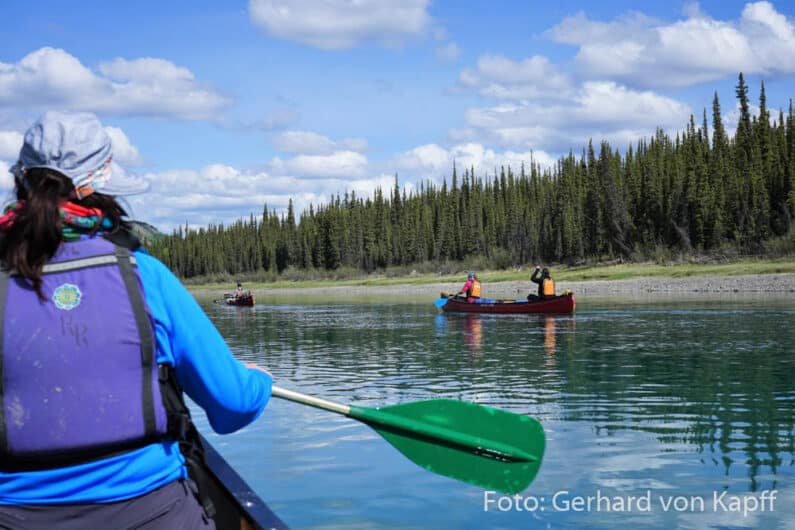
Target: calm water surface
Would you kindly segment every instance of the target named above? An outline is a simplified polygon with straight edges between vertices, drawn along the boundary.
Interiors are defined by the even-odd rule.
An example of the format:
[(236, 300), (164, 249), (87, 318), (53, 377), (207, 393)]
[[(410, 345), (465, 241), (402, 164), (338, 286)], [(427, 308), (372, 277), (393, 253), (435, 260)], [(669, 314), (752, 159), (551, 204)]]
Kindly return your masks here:
[[(238, 357), (268, 366), (280, 386), (347, 403), (376, 406), (441, 397), (467, 400), (534, 416), (543, 423), (547, 436), (547, 451), (538, 478), (522, 494), (534, 511), (500, 511), (494, 503), (484, 512), (484, 490), (427, 472), (411, 463), (366, 426), (337, 415), (274, 399), (256, 423), (231, 437), (212, 435), (204, 417), (197, 414), (200, 428), (266, 501), (293, 528), (411, 529), (570, 528), (795, 528), (795, 299), (729, 297), (708, 302), (670, 298), (640, 301), (580, 300), (575, 317), (441, 315), (431, 303), (332, 301), (307, 298), (264, 300), (253, 308), (234, 308), (200, 300)], [(776, 490), (775, 503), (760, 504), (746, 514), (731, 511), (733, 496), (761, 496), (766, 490)], [(614, 499), (577, 512), (571, 503), (600, 495)], [(628, 496), (644, 497), (651, 502), (620, 507)]]

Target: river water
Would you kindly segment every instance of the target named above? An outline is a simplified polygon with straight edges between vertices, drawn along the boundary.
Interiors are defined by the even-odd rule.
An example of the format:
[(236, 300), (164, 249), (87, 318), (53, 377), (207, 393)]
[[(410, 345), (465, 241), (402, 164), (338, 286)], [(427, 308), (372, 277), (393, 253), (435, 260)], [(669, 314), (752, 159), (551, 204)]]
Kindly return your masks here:
[(546, 453), (537, 479), (518, 497), (505, 497), (428, 472), (409, 461), (367, 426), (340, 416), (274, 398), (257, 422), (234, 435), (214, 436), (201, 413), (196, 415), (200, 429), (281, 518), (293, 528), (400, 529), (582, 528), (589, 529), (681, 528), (795, 528), (795, 299), (762, 297), (681, 298), (579, 300), (575, 316), (493, 315), (440, 315), (429, 296), (427, 303), (398, 298), (385, 301), (299, 297), (262, 300), (253, 308), (229, 307), (199, 300), (238, 358), (255, 361), (271, 369), (279, 386), (342, 402), (374, 407), (432, 398), (461, 399), (533, 416), (543, 424), (547, 438)]

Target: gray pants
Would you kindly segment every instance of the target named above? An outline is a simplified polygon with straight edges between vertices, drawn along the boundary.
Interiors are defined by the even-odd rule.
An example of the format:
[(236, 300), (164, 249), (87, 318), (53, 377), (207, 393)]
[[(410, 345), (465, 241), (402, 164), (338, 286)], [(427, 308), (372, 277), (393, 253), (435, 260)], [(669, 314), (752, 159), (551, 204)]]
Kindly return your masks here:
[(22, 506), (0, 505), (0, 529), (25, 530), (85, 530), (92, 529), (189, 530), (196, 529), (215, 530), (215, 523), (206, 516), (197, 498), (196, 484), (191, 480), (178, 480), (142, 496), (120, 502), (97, 504), (48, 505), (32, 505)]

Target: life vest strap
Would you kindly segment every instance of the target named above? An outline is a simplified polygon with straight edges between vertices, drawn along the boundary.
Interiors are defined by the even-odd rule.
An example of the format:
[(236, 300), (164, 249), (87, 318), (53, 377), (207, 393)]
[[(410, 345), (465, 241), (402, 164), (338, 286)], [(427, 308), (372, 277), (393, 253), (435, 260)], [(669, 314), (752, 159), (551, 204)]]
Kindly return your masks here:
[(141, 442), (133, 442), (121, 443), (96, 449), (92, 448), (55, 454), (30, 456), (22, 456), (16, 455), (10, 459), (6, 456), (0, 457), (0, 471), (5, 472), (24, 472), (37, 471), (84, 464), (121, 455), (144, 446)]
[(3, 367), (4, 353), (4, 330), (7, 296), (9, 281), (9, 273), (0, 266), (0, 455), (8, 455), (8, 443), (5, 413), (5, 397), (4, 392), (5, 388), (4, 381), (5, 376)]
[(211, 481), (206, 463), (204, 447), (197, 429), (192, 421), (189, 409), (185, 403), (184, 394), (177, 380), (173, 366), (160, 364), (158, 368), (158, 378), (160, 382), (161, 393), (167, 413), (169, 434), (179, 441), (180, 451), (185, 459), (189, 475), (197, 484), (199, 501), (208, 517), (212, 518), (216, 510), (209, 493)]
[[(42, 274), (49, 274), (106, 265), (119, 263), (119, 257), (115, 255), (106, 255), (102, 256), (97, 256), (47, 264), (43, 266)], [(130, 260), (132, 264), (136, 264), (135, 258), (130, 256)]]
[(156, 424), (152, 381), (151, 381), (154, 359), (154, 346), (152, 325), (147, 312), (141, 289), (138, 283), (138, 278), (133, 269), (132, 258), (129, 249), (120, 246), (114, 245), (115, 254), (121, 274), (132, 308), (141, 343), (142, 375), (142, 392), (145, 433), (144, 437), (148, 439), (155, 436), (157, 428)]

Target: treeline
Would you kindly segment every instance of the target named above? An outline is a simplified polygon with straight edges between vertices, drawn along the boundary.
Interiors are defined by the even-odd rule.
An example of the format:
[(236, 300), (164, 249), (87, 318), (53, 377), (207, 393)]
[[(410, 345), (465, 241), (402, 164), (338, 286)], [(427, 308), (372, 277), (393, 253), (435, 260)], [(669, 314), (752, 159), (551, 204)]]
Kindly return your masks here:
[(596, 259), (630, 259), (660, 248), (689, 252), (710, 252), (728, 246), (749, 253), (758, 252), (766, 239), (789, 234), (795, 204), (795, 114), (791, 100), (786, 115), (780, 110), (771, 119), (762, 82), (758, 116), (751, 116), (747, 87), (741, 73), (736, 88), (740, 114), (735, 134), (731, 137), (725, 129), (717, 93), (713, 99), (710, 136), (706, 109), (699, 126), (692, 115), (684, 131), (672, 138), (662, 130), (621, 153), (604, 141), (596, 148), (590, 143), (578, 157), (572, 151), (549, 169), (532, 162), (519, 168), (503, 167), (490, 176), (478, 176), (472, 167), (461, 172), (453, 165), (451, 178), (440, 186), (427, 182), (408, 194), (400, 189), (397, 176), (393, 190), (376, 190), (373, 197), (363, 198), (350, 193), (332, 198), (328, 204), (313, 205), (296, 221), (292, 200), (282, 216), (264, 206), (261, 217), (196, 230), (183, 228), (152, 243), (151, 251), (182, 277), (227, 274), (282, 273), (285, 269), (334, 270), (343, 266), (368, 272), (390, 267), (465, 260), (478, 255), (494, 268), (540, 262), (576, 263)]

